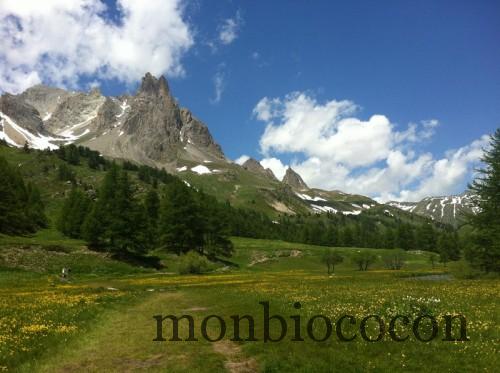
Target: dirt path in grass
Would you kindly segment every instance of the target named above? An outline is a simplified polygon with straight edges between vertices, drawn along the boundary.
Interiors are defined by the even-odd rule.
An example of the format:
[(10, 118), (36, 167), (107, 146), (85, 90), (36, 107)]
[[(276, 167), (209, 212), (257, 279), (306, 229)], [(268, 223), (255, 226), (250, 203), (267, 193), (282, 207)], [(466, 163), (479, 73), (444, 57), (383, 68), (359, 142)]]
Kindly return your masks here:
[[(104, 315), (93, 328), (65, 346), (60, 347), (52, 353), (48, 352), (42, 359), (34, 363), (20, 367), (19, 371), (24, 372), (136, 372), (222, 372), (226, 371), (242, 373), (258, 371), (255, 361), (244, 357), (238, 345), (228, 341), (216, 344), (203, 341), (193, 342), (153, 342), (156, 335), (156, 324), (152, 315), (163, 314), (181, 315), (187, 312), (195, 318), (195, 325), (199, 326), (207, 305), (196, 304), (186, 292), (160, 292), (151, 294), (137, 304), (127, 308), (113, 310)], [(181, 337), (187, 334), (186, 327), (182, 321), (179, 327)]]
[(214, 351), (220, 354), (225, 357), (224, 365), (227, 370), (232, 373), (253, 373), (259, 371), (257, 363), (255, 359), (245, 357), (242, 353), (240, 346), (233, 342), (226, 340), (222, 340), (224, 341), (217, 342), (213, 344)]

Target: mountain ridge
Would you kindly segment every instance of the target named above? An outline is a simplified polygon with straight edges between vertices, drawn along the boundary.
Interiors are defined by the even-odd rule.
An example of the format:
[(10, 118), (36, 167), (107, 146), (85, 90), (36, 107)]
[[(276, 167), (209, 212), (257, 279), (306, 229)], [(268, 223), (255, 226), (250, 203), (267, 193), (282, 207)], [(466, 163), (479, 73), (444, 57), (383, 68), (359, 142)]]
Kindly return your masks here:
[[(26, 143), (36, 149), (55, 148), (72, 143), (98, 151), (104, 156), (162, 168), (177, 174), (196, 187), (210, 190), (221, 198), (234, 201), (242, 200), (246, 204), (257, 203), (263, 211), (290, 214), (305, 212), (357, 215), (379, 206), (389, 206), (380, 211), (384, 214), (393, 214), (393, 208), (414, 212), (438, 221), (454, 224), (462, 210), (455, 205), (452, 213), (448, 213), (449, 207), (443, 208), (442, 216), (429, 213), (429, 208), (420, 208), (416, 204), (391, 202), (382, 205), (368, 197), (349, 194), (339, 191), (327, 191), (309, 187), (297, 172), (288, 167), (282, 181), (278, 180), (272, 171), (263, 167), (257, 160), (250, 158), (240, 166), (229, 161), (210, 133), (209, 128), (188, 109), (180, 106), (172, 94), (167, 81), (163, 76), (157, 78), (146, 72), (135, 95), (105, 96), (97, 89), (86, 92), (70, 91), (38, 84), (17, 95), (3, 94), (0, 98), (0, 137), (10, 145), (20, 147)], [(431, 208), (434, 213), (440, 206)]]

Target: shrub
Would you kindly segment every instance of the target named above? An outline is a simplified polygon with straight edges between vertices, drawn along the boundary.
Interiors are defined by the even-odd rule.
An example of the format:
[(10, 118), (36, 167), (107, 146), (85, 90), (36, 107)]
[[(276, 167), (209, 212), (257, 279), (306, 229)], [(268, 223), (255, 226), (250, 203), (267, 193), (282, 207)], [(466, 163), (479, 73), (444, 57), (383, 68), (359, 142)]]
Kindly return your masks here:
[(212, 263), (205, 257), (200, 255), (195, 252), (191, 251), (186, 254), (180, 257), (179, 272), (181, 274), (201, 274), (210, 271), (213, 267)]

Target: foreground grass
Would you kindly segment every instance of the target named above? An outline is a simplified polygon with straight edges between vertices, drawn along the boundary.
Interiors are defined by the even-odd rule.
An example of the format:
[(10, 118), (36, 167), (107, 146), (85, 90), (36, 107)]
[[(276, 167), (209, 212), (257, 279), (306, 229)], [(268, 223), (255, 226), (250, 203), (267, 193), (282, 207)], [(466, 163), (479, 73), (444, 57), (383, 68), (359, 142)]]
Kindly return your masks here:
[[(184, 371), (259, 371), (272, 372), (391, 371), (495, 371), (498, 365), (499, 315), (500, 282), (496, 279), (460, 280), (437, 276), (430, 279), (422, 275), (443, 273), (443, 267), (432, 271), (426, 253), (411, 253), (405, 270), (387, 272), (379, 262), (368, 272), (357, 272), (348, 260), (338, 267), (334, 276), (328, 277), (319, 260), (322, 248), (264, 240), (235, 239), (236, 252), (228, 272), (199, 276), (182, 276), (160, 273), (107, 272), (98, 277), (78, 275), (72, 284), (59, 283), (50, 273), (36, 273), (32, 271), (0, 270), (0, 365), (9, 370), (30, 372), (77, 371), (127, 371), (137, 370), (179, 372)], [(442, 342), (443, 324), (439, 324), (439, 336), (430, 343), (416, 341), (409, 328), (397, 330), (402, 334), (408, 333), (410, 337), (406, 342), (394, 342), (386, 334), (381, 342), (368, 343), (359, 334), (359, 320), (370, 314), (380, 315), (386, 322), (397, 313), (414, 318), (423, 313), (433, 314), (440, 323), (444, 314), (463, 314), (467, 319), (468, 342)], [(318, 314), (325, 315), (333, 322), (346, 313), (356, 317), (357, 325), (345, 333), (357, 333), (358, 337), (352, 342), (340, 342), (334, 333), (326, 342), (316, 342), (307, 337), (306, 324), (310, 317)], [(199, 342), (152, 342), (156, 335), (154, 315), (193, 315)], [(289, 335), (278, 343), (263, 343), (262, 301), (269, 301), (272, 314), (282, 315), (288, 321)], [(212, 314), (220, 315), (227, 323), (225, 348), (202, 340), (200, 333), (201, 319)], [(233, 333), (230, 315), (252, 315), (255, 319), (256, 335), (259, 341), (238, 343), (229, 341)], [(302, 321), (301, 332), (305, 342), (291, 342), (293, 326), (290, 315), (299, 315)], [(313, 327), (315, 335), (322, 336), (326, 331), (319, 320)], [(216, 336), (219, 330), (216, 321), (209, 322), (209, 335)], [(271, 322), (271, 336), (279, 335), (279, 323)], [(252, 265), (256, 256), (270, 259)], [(292, 250), (301, 251), (299, 256), (285, 255)], [(301, 302), (301, 310), (293, 308), (295, 302)], [(374, 325), (370, 324), (369, 333), (374, 336)], [(181, 328), (181, 336), (186, 336), (184, 324)], [(170, 337), (166, 327), (165, 336)]]

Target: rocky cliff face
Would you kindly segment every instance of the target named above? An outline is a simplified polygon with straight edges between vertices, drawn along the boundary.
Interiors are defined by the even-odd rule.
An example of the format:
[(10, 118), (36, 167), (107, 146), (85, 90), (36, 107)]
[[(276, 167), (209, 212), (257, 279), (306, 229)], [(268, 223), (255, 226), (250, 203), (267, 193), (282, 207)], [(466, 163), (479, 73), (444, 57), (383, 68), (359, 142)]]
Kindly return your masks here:
[[(225, 160), (222, 150), (212, 137), (206, 125), (192, 115), (188, 109), (181, 109), (172, 95), (167, 82), (163, 76), (158, 79), (148, 73), (143, 77), (140, 87), (135, 96), (105, 97), (96, 89), (88, 93), (80, 92), (70, 92), (60, 89), (37, 85), (16, 96), (5, 94), (0, 99), (0, 111), (21, 127), (35, 134), (40, 133), (52, 138), (54, 147), (58, 144), (77, 143), (99, 151), (104, 155), (165, 167), (172, 169), (178, 160), (204, 161)], [(24, 144), (25, 138), (16, 136), (17, 141), (9, 137), (9, 143), (19, 146)], [(6, 127), (11, 133), (11, 126), (7, 123), (1, 126)]]
[(60, 102), (53, 111), (48, 119), (45, 120), (45, 126), (48, 131), (55, 134), (60, 134), (70, 128), (76, 130), (87, 126), (92, 120), (96, 118), (98, 110), (102, 106), (106, 99), (106, 98), (102, 96), (98, 90), (94, 90), (89, 93), (77, 93), (68, 95), (63, 99)]
[(36, 108), (27, 103), (17, 96), (5, 94), (0, 99), (0, 112), (1, 112), (9, 117), (17, 124), (23, 128), (34, 134), (37, 134), (44, 131), (43, 123)]
[(254, 173), (259, 174), (274, 181), (278, 181), (278, 180), (274, 174), (269, 168), (265, 169), (258, 161), (250, 157), (247, 161), (242, 164), (242, 167), (247, 170)]
[(37, 109), (41, 117), (44, 121), (49, 119), (60, 103), (73, 94), (73, 93), (58, 88), (50, 87), (43, 85), (35, 85), (24, 92), (19, 96), (23, 101)]
[(293, 188), (293, 189), (301, 191), (308, 190), (309, 188), (298, 173), (296, 173), (293, 169), (289, 167), (286, 171), (285, 175), (282, 181), (282, 183), (286, 184)]

